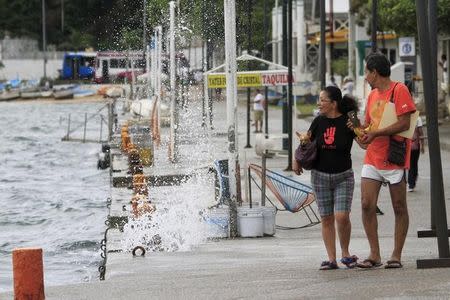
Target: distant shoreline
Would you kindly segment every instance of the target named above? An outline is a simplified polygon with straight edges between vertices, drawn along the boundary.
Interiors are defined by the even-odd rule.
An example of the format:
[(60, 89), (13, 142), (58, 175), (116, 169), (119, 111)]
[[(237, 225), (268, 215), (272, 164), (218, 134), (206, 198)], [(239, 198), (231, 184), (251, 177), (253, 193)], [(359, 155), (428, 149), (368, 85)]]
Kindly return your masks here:
[(64, 104), (75, 103), (88, 103), (103, 102), (107, 100), (109, 98), (105, 98), (101, 95), (92, 95), (94, 96), (89, 96), (80, 98), (66, 99), (56, 99), (48, 98), (26, 99), (18, 99), (7, 101), (0, 101), (1, 104), (1, 102), (8, 103), (50, 103)]

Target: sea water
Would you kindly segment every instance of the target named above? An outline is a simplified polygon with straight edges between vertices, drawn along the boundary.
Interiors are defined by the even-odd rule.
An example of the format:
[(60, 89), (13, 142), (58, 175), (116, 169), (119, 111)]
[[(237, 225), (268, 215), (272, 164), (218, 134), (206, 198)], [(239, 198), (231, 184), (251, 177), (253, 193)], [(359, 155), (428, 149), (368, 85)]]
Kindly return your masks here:
[[(57, 285), (98, 280), (98, 266), (101, 260), (99, 248), (106, 227), (104, 223), (107, 214), (106, 200), (109, 195), (109, 177), (108, 170), (97, 170), (96, 166), (100, 143), (61, 142), (61, 138), (66, 134), (68, 114), (71, 112), (72, 128), (84, 122), (85, 112), (90, 116), (102, 107), (105, 103), (79, 103), (27, 101), (29, 102), (0, 102), (0, 287), (0, 292), (12, 290), (12, 258), (11, 253), (14, 248), (29, 247), (43, 248), (45, 285)], [(99, 139), (99, 118), (95, 117), (88, 122), (87, 138)], [(83, 133), (82, 129), (74, 133), (74, 137), (82, 137)]]

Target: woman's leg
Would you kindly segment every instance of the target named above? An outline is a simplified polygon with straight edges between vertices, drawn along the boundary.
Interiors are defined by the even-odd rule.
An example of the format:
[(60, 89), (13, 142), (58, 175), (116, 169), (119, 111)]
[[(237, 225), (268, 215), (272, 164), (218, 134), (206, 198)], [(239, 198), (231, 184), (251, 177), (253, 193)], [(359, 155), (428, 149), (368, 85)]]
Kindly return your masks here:
[(334, 262), (336, 259), (335, 224), (334, 226), (335, 221), (334, 214), (333, 215), (334, 205), (333, 192), (330, 187), (330, 178), (329, 174), (316, 171), (317, 170), (311, 170), (311, 180), (312, 186), (316, 195), (316, 202), (318, 206), (319, 213), (321, 217), (322, 235), (323, 240), (325, 245), (329, 260)]
[(336, 177), (336, 182), (340, 182), (336, 186), (334, 192), (334, 205), (335, 217), (340, 244), (342, 253), (342, 257), (350, 257), (349, 246), (351, 233), (351, 229), (350, 214), (353, 197), (354, 187), (354, 176), (353, 171), (348, 171), (337, 176), (343, 176), (343, 178)]
[(349, 251), (349, 247), (351, 232), (351, 222), (349, 216), (349, 212), (335, 212), (335, 217), (340, 244), (342, 253), (342, 257), (350, 257), (351, 255)]
[(322, 236), (326, 249), (328, 255), (329, 261), (334, 262), (336, 261), (336, 243), (335, 228), (335, 224), (334, 226), (335, 220), (334, 215), (330, 215), (328, 216), (324, 216), (321, 218), (322, 230)]

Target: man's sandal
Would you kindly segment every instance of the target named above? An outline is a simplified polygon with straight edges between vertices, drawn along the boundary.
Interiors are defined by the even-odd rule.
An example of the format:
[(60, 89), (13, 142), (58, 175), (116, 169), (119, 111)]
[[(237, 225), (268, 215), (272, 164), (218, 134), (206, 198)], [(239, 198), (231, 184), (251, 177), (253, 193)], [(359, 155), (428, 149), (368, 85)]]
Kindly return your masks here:
[(320, 270), (330, 270), (339, 269), (339, 268), (336, 262), (334, 261), (323, 261), (321, 264), (319, 271)]
[(382, 263), (371, 259), (366, 259), (361, 263), (357, 263), (356, 267), (366, 269), (376, 268), (382, 266)]
[(390, 260), (386, 262), (385, 269), (391, 269), (398, 268), (402, 268), (403, 266), (401, 262), (397, 260)]

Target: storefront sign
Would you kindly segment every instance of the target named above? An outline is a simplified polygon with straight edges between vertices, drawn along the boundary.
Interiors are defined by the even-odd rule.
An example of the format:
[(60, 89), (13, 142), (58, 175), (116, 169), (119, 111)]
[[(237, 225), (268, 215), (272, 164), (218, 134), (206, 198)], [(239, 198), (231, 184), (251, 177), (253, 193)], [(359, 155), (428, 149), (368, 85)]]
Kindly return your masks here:
[[(250, 87), (273, 86), (282, 86), (288, 84), (288, 75), (287, 71), (285, 72), (256, 73), (237, 73), (237, 79), (238, 87)], [(225, 74), (222, 73), (218, 74), (208, 74), (208, 88), (226, 88), (226, 78)], [(291, 82), (294, 82), (293, 77)]]

